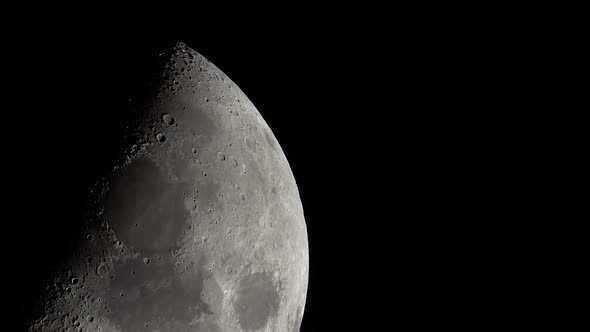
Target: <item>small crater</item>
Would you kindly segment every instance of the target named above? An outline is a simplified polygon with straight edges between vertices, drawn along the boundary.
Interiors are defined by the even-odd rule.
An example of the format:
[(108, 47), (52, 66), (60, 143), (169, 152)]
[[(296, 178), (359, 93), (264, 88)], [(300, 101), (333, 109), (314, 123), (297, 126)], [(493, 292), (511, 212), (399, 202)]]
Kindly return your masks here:
[(175, 118), (168, 114), (165, 114), (163, 117), (164, 124), (171, 125), (175, 124)]
[(236, 158), (232, 156), (229, 157), (231, 165), (235, 168), (236, 168), (240, 165), (239, 164)]
[(103, 276), (107, 274), (107, 266), (105, 264), (100, 264), (97, 268), (96, 270), (96, 274), (99, 276)]
[(166, 136), (160, 133), (159, 132), (156, 136), (156, 139), (161, 143), (165, 142), (166, 140)]

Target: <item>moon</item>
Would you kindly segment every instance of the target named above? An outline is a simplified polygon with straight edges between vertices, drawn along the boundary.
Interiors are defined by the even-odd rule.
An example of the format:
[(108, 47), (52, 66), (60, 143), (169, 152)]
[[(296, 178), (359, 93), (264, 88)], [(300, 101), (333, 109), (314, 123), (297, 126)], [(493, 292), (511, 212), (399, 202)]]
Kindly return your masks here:
[(250, 100), (224, 73), (201, 55), (182, 43), (160, 54), (162, 64), (154, 81), (141, 97), (130, 100), (128, 110), (130, 115), (120, 150), (110, 172), (102, 175), (90, 189), (83, 224), (84, 233), (74, 254), (60, 265), (52, 283), (48, 284), (39, 301), (43, 315), (29, 324), (29, 331), (98, 331), (117, 332), (140, 331), (299, 331), (305, 305), (309, 270), (308, 240), (303, 210), (296, 182), (284, 153), (269, 127)]

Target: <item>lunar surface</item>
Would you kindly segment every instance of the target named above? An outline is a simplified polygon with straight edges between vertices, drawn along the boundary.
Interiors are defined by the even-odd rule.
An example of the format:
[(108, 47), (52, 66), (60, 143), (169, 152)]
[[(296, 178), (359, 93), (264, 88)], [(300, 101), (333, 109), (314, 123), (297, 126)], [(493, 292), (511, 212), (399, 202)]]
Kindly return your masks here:
[(162, 65), (157, 84), (145, 99), (131, 101), (129, 109), (133, 116), (127, 126), (119, 157), (108, 174), (104, 174), (91, 189), (84, 219), (84, 232), (76, 253), (64, 261), (52, 283), (47, 286), (39, 301), (42, 315), (30, 324), (29, 331), (97, 331), (118, 332), (141, 331), (267, 331), (288, 332), (299, 331), (305, 305), (309, 267), (307, 234), (302, 205), (294, 178), (287, 160), (277, 140), (255, 107), (237, 86), (220, 70), (198, 53), (180, 43), (161, 55)]

